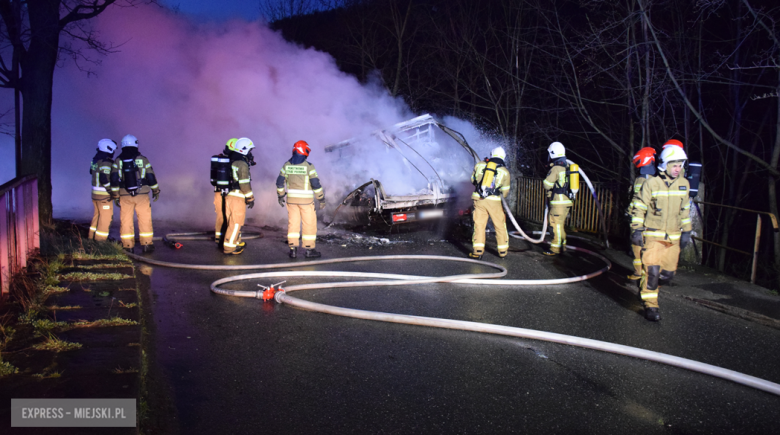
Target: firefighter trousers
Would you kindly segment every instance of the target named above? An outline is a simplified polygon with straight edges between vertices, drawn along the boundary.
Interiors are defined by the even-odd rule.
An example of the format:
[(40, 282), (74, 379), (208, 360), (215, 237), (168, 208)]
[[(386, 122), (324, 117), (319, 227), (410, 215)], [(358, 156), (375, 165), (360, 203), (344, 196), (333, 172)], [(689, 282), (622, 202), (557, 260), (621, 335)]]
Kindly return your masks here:
[[(223, 253), (230, 253), (235, 251), (237, 246), (241, 243), (241, 229), (245, 222), (246, 210), (246, 202), (245, 198), (228, 194), (225, 198), (225, 217), (227, 224), (223, 246)], [(221, 202), (220, 207), (221, 210)]]
[(316, 244), (317, 224), (317, 218), (314, 203), (304, 204), (291, 204), (287, 202), (288, 218), (288, 244), (290, 248), (299, 247), (299, 238), (302, 239), (304, 249), (314, 249)]
[(488, 220), (491, 219), (496, 231), (497, 250), (500, 257), (506, 257), (509, 246), (506, 224), (506, 217), (502, 208), (502, 202), (498, 196), (491, 196), (487, 198), (498, 198), (498, 200), (492, 199), (473, 199), (474, 210), (473, 214), (474, 226), (474, 230), (472, 240), (473, 252), (476, 256), (484, 254), (486, 237), (485, 232)]
[(658, 308), (658, 297), (659, 287), (658, 282), (660, 278), (661, 272), (676, 272), (680, 251), (679, 240), (674, 242), (664, 240), (655, 238), (653, 239), (645, 237), (642, 252), (643, 271), (640, 283), (640, 296), (645, 307), (648, 308)]
[(642, 252), (642, 246), (637, 246), (632, 244), (633, 259), (634, 275), (641, 276), (643, 268), (642, 265), (642, 258), (641, 260)]
[(132, 249), (135, 244), (134, 221), (134, 213), (137, 214), (139, 233), (139, 237), (141, 245), (148, 245), (152, 244), (153, 230), (152, 221), (151, 206), (148, 194), (139, 194), (135, 196), (120, 196), (120, 237), (124, 248)]
[(548, 216), (548, 224), (553, 233), (553, 238), (550, 245), (550, 250), (555, 253), (559, 254), (565, 251), (566, 243), (565, 220), (566, 222), (571, 205), (551, 205)]
[(98, 199), (93, 199), (94, 212), (89, 231), (88, 239), (93, 239), (97, 241), (102, 241), (107, 239), (111, 222), (113, 217), (113, 202), (108, 195), (104, 198)]
[(223, 197), (222, 192), (218, 191), (214, 193), (214, 201), (213, 201), (216, 214), (215, 229), (215, 240), (217, 244), (221, 243), (221, 239), (223, 235), (223, 228), (225, 221), (224, 217), (226, 213), (226, 204), (223, 203)]

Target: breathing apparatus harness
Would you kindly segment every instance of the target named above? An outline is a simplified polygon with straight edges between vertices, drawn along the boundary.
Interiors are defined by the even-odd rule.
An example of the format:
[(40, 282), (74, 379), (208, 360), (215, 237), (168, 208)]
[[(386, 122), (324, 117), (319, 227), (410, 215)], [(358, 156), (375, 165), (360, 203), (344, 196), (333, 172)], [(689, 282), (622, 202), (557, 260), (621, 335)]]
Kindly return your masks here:
[(153, 185), (157, 184), (154, 175), (150, 173), (143, 176), (141, 174), (142, 169), (136, 165), (136, 158), (141, 155), (135, 147), (123, 148), (119, 156), (121, 169), (121, 175), (120, 186), (124, 188), (131, 196), (136, 196), (143, 185)]
[(226, 148), (222, 153), (211, 157), (210, 176), (211, 185), (215, 187), (215, 192), (220, 191), (224, 197), (232, 190), (239, 189), (238, 181), (234, 179), (232, 171), (232, 162), (241, 160), (246, 162), (250, 166), (257, 165), (250, 151), (246, 156)]
[(579, 166), (574, 163), (568, 164), (567, 159), (564, 157), (556, 160), (553, 164), (566, 167), (566, 180), (563, 185), (560, 184), (560, 180), (556, 180), (555, 184), (551, 192), (552, 195), (558, 194), (562, 194), (566, 196), (571, 200), (574, 200), (579, 190)]
[(499, 158), (485, 158), (486, 166), (483, 172), (482, 177), (475, 190), (478, 195), (483, 199), (493, 195), (498, 195), (501, 193), (499, 188), (496, 187), (496, 180), (497, 168), (505, 166), (503, 160)]

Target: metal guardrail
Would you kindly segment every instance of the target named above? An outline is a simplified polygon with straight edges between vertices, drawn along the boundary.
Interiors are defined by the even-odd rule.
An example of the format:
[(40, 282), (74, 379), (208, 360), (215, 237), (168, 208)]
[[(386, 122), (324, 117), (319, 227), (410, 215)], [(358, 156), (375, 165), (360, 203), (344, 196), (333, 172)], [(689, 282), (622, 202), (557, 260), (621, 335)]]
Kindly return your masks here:
[[(522, 219), (533, 222), (542, 223), (545, 205), (545, 193), (542, 179), (526, 177), (517, 177), (517, 216)], [(575, 198), (574, 205), (567, 220), (567, 225), (579, 231), (594, 233), (600, 233), (601, 219), (597, 204), (587, 186), (583, 183)], [(617, 216), (617, 195), (609, 188), (595, 184), (596, 194), (601, 205), (607, 233), (612, 231), (612, 224)]]
[(12, 180), (0, 187), (0, 206), (4, 207), (4, 211), (0, 215), (0, 295), (4, 296), (9, 292), (10, 277), (26, 266), (29, 255), (36, 249), (40, 248), (38, 204), (38, 181), (35, 176), (30, 175)]
[(777, 218), (773, 213), (747, 209), (731, 206), (700, 201), (693, 201), (697, 204), (731, 209), (753, 213), (757, 214), (757, 218), (753, 253), (747, 252), (723, 245), (694, 236), (693, 239), (724, 249), (743, 254), (752, 256), (751, 283), (755, 284), (757, 273), (758, 256), (759, 252), (760, 241), (762, 221), (761, 214), (769, 215), (774, 231), (776, 232), (780, 231)]

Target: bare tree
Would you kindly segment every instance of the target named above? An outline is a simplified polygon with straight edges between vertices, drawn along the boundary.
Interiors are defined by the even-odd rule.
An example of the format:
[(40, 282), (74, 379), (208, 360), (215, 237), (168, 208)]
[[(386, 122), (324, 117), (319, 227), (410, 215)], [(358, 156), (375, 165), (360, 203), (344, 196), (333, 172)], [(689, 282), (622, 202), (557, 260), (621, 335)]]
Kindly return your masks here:
[[(0, 57), (0, 87), (13, 88), (22, 99), (20, 156), (17, 156), (17, 175), (35, 174), (38, 178), (39, 194), (39, 214), (42, 222), (49, 222), (52, 216), (51, 153), (51, 118), (53, 75), (59, 56), (68, 55), (78, 58), (83, 55), (74, 45), (64, 44), (61, 35), (74, 39), (97, 51), (108, 52), (110, 47), (98, 39), (98, 35), (86, 22), (103, 12), (118, 0), (46, 0), (24, 1), (0, 0), (0, 16), (2, 20), (2, 29), (0, 33), (0, 43), (10, 47), (11, 59)], [(133, 5), (135, 0), (124, 0), (123, 5)]]

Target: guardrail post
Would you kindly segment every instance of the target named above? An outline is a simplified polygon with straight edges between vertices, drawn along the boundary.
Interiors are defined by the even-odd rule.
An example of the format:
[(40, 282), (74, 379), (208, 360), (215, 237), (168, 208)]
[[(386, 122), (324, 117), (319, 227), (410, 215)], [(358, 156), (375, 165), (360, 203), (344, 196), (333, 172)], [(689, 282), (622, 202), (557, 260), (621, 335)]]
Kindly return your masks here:
[(754, 247), (752, 267), (751, 278), (751, 283), (755, 284), (756, 280), (757, 270), (758, 257), (759, 253), (759, 247), (761, 231), (761, 226), (762, 220), (760, 214), (758, 214), (757, 217), (756, 231)]

